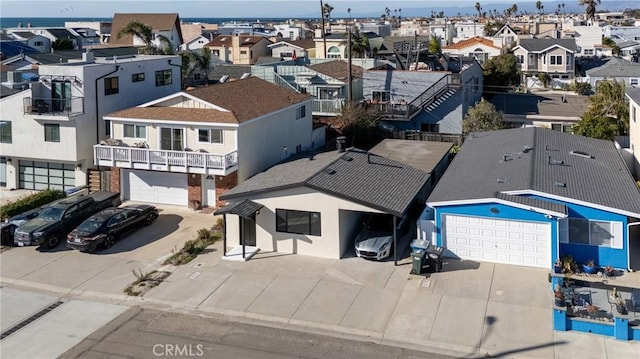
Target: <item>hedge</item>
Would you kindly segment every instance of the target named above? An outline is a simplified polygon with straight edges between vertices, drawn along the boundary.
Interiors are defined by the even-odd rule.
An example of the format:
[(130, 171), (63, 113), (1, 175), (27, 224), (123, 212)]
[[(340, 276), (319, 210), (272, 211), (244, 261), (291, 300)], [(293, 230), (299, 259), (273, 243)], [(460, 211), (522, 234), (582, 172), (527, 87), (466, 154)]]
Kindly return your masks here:
[(15, 215), (40, 207), (58, 199), (66, 197), (65, 191), (48, 189), (17, 199), (16, 201), (0, 206), (0, 219), (4, 220)]

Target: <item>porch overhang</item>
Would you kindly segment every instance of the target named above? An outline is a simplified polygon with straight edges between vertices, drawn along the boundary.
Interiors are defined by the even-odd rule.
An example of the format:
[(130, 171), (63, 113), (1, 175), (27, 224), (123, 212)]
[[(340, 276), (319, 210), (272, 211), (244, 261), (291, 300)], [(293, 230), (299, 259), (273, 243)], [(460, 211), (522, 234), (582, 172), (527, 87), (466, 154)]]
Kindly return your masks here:
[(223, 207), (214, 212), (214, 215), (219, 215), (232, 214), (237, 215), (243, 218), (249, 219), (264, 206), (262, 205), (247, 199), (236, 202), (229, 203)]

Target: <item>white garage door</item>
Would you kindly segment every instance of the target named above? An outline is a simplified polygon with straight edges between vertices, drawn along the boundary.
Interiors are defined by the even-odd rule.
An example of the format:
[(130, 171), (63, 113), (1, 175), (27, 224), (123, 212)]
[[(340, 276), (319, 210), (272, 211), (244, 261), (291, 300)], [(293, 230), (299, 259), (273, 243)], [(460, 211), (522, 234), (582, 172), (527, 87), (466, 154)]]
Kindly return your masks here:
[(182, 205), (187, 205), (188, 200), (187, 183), (187, 175), (179, 173), (171, 173), (155, 171), (145, 171), (127, 170), (122, 173), (123, 187), (123, 194), (125, 199), (143, 202)]
[(455, 256), (465, 259), (529, 266), (535, 267), (550, 268), (551, 264), (551, 233), (550, 224), (536, 222), (501, 220), (488, 218), (446, 215), (443, 221), (445, 225), (443, 242), (446, 248)]

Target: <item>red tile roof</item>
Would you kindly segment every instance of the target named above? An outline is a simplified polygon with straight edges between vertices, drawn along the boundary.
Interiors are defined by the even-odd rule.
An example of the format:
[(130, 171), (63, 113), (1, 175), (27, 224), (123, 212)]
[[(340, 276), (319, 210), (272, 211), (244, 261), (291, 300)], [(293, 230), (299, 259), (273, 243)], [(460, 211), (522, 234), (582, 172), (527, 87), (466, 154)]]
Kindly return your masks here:
[(494, 45), (493, 41), (482, 37), (476, 36), (476, 37), (460, 41), (454, 44), (443, 47), (443, 49), (461, 49), (479, 44), (480, 44), (498, 49), (501, 49)]

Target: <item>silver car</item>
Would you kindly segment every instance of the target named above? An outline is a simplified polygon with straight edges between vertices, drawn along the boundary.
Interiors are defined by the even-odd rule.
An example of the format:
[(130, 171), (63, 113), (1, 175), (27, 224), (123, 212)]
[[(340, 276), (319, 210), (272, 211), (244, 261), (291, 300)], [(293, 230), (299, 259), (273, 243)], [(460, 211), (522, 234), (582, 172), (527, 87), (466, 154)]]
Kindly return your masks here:
[[(382, 260), (390, 256), (393, 252), (393, 227), (392, 216), (387, 214), (371, 214), (366, 218), (362, 229), (355, 239), (354, 243), (356, 255), (363, 258), (377, 260)], [(399, 228), (404, 227), (406, 220), (403, 219), (398, 226)], [(396, 235), (400, 236), (402, 231), (397, 231)]]

